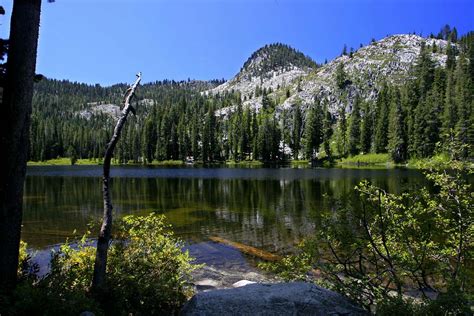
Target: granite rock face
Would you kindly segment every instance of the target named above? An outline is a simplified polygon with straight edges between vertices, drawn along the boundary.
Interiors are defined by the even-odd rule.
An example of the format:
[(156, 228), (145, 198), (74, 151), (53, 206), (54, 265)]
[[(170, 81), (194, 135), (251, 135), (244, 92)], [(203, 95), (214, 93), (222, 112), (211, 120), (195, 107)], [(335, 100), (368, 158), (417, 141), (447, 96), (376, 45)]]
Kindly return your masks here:
[(184, 307), (181, 312), (182, 315), (268, 315), (368, 315), (366, 311), (350, 302), (348, 299), (341, 295), (310, 283), (295, 282), (293, 283), (261, 284), (250, 284), (245, 286), (232, 289), (215, 290), (196, 294)]
[[(356, 95), (367, 101), (373, 101), (377, 98), (378, 92), (384, 82), (395, 85), (399, 85), (405, 82), (411, 76), (410, 72), (416, 64), (422, 45), (429, 47), (430, 57), (436, 66), (444, 67), (447, 59), (446, 52), (447, 45), (457, 46), (444, 40), (422, 37), (410, 34), (397, 34), (375, 41), (356, 50), (350, 55), (343, 55), (315, 69), (295, 66), (283, 69), (275, 69), (264, 74), (256, 75), (243, 68), (235, 77), (223, 84), (207, 91), (202, 94), (220, 94), (233, 91), (241, 93), (243, 105), (257, 112), (262, 108), (262, 97), (253, 94), (257, 87), (273, 90), (269, 95), (270, 100), (276, 103), (276, 116), (285, 110), (292, 112), (295, 106), (300, 106), (304, 114), (308, 106), (313, 103), (315, 98), (327, 102), (330, 112), (337, 117), (339, 107), (344, 106), (347, 112), (351, 112), (354, 99)], [(342, 65), (349, 83), (343, 90), (338, 87), (336, 81), (336, 69)], [(226, 118), (236, 110), (236, 105), (231, 106), (216, 110), (216, 117)], [(257, 66), (267, 56), (259, 56), (249, 63)], [(287, 91), (291, 95), (286, 98)]]

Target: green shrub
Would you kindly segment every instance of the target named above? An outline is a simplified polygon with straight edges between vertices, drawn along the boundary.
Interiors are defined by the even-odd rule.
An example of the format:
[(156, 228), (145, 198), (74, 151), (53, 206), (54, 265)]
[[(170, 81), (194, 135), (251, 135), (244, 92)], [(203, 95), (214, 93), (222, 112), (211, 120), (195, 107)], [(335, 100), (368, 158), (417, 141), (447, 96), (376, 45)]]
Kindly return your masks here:
[[(307, 265), (319, 268), (327, 286), (347, 296), (369, 310), (378, 305), (378, 313), (386, 315), (408, 315), (419, 313), (423, 315), (454, 315), (471, 314), (468, 295), (473, 292), (474, 287), (472, 266), (473, 262), (474, 236), (474, 195), (467, 175), (473, 172), (464, 161), (450, 161), (448, 171), (439, 168), (439, 164), (427, 165), (426, 177), (431, 183), (431, 189), (423, 188), (398, 194), (391, 194), (363, 180), (355, 189), (359, 196), (360, 207), (340, 208), (326, 215), (322, 222), (320, 230), (312, 243), (303, 246), (303, 252), (311, 255), (307, 258), (300, 254), (292, 258), (286, 258), (271, 269), (286, 278), (301, 279), (302, 269)], [(416, 289), (423, 297), (427, 289), (438, 293), (438, 299), (414, 303), (400, 299), (407, 289)], [(394, 292), (399, 298), (392, 298)], [(305, 261), (297, 260), (305, 257)]]
[(312, 267), (311, 264), (312, 263), (310, 255), (304, 252), (297, 255), (286, 256), (281, 260), (277, 262), (265, 262), (259, 263), (259, 269), (260, 268), (278, 275), (281, 278), (286, 281), (308, 281), (309, 279), (308, 271), (310, 271)]
[(26, 254), (26, 244), (22, 244), (20, 255), (22, 278), (12, 298), (0, 297), (0, 315), (77, 315), (84, 311), (91, 311), (98, 315), (106, 314), (119, 315), (143, 315), (172, 314), (177, 312), (185, 301), (193, 292), (189, 282), (191, 273), (197, 266), (191, 264), (192, 259), (187, 252), (182, 252), (183, 243), (173, 236), (169, 226), (164, 223), (164, 216), (152, 214), (147, 216), (127, 216), (118, 221), (115, 227), (114, 240), (109, 249), (107, 271), (107, 285), (104, 292), (94, 296), (89, 293), (95, 257), (95, 247), (91, 243), (87, 234), (76, 245), (64, 244), (52, 256), (49, 273), (39, 280), (35, 276), (36, 269), (31, 268), (30, 259)]
[(471, 315), (473, 314), (469, 306), (469, 303), (465, 294), (456, 287), (451, 287), (446, 293), (442, 293), (434, 300), (426, 299), (417, 301), (411, 298), (400, 296), (391, 297), (389, 296), (378, 301), (376, 305), (376, 315), (387, 316), (409, 315), (418, 316), (429, 316), (462, 315)]
[(197, 267), (190, 263), (192, 259), (187, 252), (182, 252), (182, 242), (174, 237), (170, 227), (164, 224), (164, 216), (153, 214), (149, 216), (127, 216), (123, 218), (118, 230), (119, 238), (110, 250), (108, 269), (108, 286), (114, 299), (114, 307), (120, 303), (122, 309), (132, 313), (151, 314), (158, 314), (164, 311), (177, 311), (185, 301), (192, 293), (192, 289), (189, 285), (190, 273)]
[(420, 304), (416, 304), (413, 299), (405, 298), (398, 296), (392, 297), (388, 297), (378, 302), (376, 308), (376, 315), (385, 316), (413, 315), (421, 315), (421, 308)]

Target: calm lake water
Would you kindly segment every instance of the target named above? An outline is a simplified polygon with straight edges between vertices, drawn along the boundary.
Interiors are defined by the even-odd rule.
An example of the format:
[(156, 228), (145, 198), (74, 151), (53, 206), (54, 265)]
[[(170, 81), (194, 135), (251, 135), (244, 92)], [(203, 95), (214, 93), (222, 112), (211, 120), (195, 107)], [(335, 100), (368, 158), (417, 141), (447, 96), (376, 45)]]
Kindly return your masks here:
[[(399, 192), (408, 188), (422, 186), (425, 182), (421, 171), (402, 169), (343, 169), (244, 168), (199, 168), (119, 167), (113, 166), (112, 198), (116, 216), (127, 214), (145, 214), (153, 212), (165, 214), (177, 234), (190, 244), (206, 245), (206, 241), (215, 236), (278, 253), (287, 253), (297, 243), (317, 230), (322, 215), (335, 209), (334, 200), (343, 205), (357, 205), (354, 195), (354, 186), (364, 178), (392, 192)], [(69, 238), (83, 234), (87, 229), (87, 224), (102, 216), (101, 166), (65, 166), (43, 167), (28, 167), (24, 198), (23, 239), (33, 248), (40, 249), (62, 242)], [(203, 256), (213, 256), (211, 250)]]

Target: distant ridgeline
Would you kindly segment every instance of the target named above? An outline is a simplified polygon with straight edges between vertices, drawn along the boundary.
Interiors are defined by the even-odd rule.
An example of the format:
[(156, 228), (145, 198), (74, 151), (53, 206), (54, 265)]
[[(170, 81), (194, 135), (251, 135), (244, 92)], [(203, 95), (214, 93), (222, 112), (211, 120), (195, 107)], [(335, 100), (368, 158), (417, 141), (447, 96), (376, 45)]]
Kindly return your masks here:
[[(457, 145), (462, 156), (474, 158), (474, 31), (459, 37), (456, 30), (445, 26), (438, 36), (424, 38), (413, 34), (395, 35), (371, 43), (356, 50), (344, 48), (342, 56), (320, 66), (303, 54), (286, 45), (272, 44), (259, 49), (247, 60), (238, 74), (229, 81), (163, 81), (146, 84), (138, 88), (137, 115), (131, 118), (125, 129), (115, 156), (121, 162), (150, 162), (154, 160), (191, 160), (208, 162), (230, 160), (250, 160), (273, 161), (341, 157), (363, 153), (388, 153), (394, 162), (403, 162), (410, 158), (429, 157), (444, 150), (446, 145)], [(121, 84), (105, 87), (55, 80), (44, 80), (36, 84), (33, 105), (30, 159), (36, 161), (59, 157), (98, 158), (103, 156), (105, 145), (111, 134), (127, 85)]]

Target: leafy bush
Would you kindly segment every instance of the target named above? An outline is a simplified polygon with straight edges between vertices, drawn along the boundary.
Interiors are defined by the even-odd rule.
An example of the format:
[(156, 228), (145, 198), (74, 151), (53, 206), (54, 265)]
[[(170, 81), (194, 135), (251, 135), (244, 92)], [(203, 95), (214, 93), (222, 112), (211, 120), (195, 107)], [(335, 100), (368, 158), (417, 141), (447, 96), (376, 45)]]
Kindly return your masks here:
[[(349, 297), (370, 310), (377, 304), (377, 313), (386, 315), (417, 314), (423, 315), (440, 314), (471, 314), (467, 295), (474, 290), (473, 280), (474, 220), (474, 195), (466, 174), (473, 172), (465, 162), (451, 161), (449, 165), (450, 171), (433, 167), (438, 165), (427, 165), (426, 177), (433, 183), (431, 189), (423, 188), (400, 194), (390, 194), (364, 180), (355, 189), (359, 194), (361, 207), (345, 209), (341, 208), (327, 216), (323, 222), (319, 234), (313, 242), (304, 246), (303, 252), (312, 255), (304, 261), (305, 265), (315, 266), (320, 269), (327, 286)], [(272, 270), (284, 274), (285, 278), (301, 279), (301, 254), (292, 259), (286, 258)], [(424, 297), (425, 301), (414, 303), (401, 297), (407, 289), (416, 290)], [(437, 300), (429, 300), (425, 291), (438, 293)], [(395, 292), (396, 298), (392, 297)]]
[(421, 315), (422, 313), (420, 304), (416, 304), (413, 299), (404, 298), (401, 296), (390, 297), (390, 296), (378, 302), (377, 307), (377, 315), (386, 316), (412, 315)]
[(64, 244), (52, 256), (50, 272), (40, 280), (35, 277), (35, 269), (31, 269), (26, 251), (26, 244), (22, 244), (22, 251), (20, 256), (23, 260), (22, 269), (24, 277), (18, 286), (12, 298), (0, 298), (0, 314), (17, 315), (77, 315), (86, 310), (99, 315), (104, 313), (116, 315), (143, 314), (147, 315), (176, 313), (188, 296), (192, 294), (192, 289), (189, 285), (190, 274), (197, 266), (191, 264), (192, 259), (187, 252), (182, 252), (182, 242), (174, 236), (168, 225), (164, 224), (164, 216), (152, 214), (147, 216), (126, 216), (118, 222), (115, 229), (116, 235), (109, 251), (107, 273), (107, 286), (105, 292), (93, 296), (89, 293), (95, 257), (95, 248), (86, 235), (76, 245)]
[(473, 315), (465, 294), (458, 290), (460, 288), (451, 288), (445, 293), (441, 293), (436, 300), (432, 300), (426, 299), (421, 301), (417, 301), (411, 298), (405, 297), (399, 295), (394, 297), (389, 296), (382, 299), (377, 302), (376, 311), (376, 315), (387, 316), (409, 315), (418, 316), (428, 316), (463, 315)]
[(312, 263), (311, 256), (305, 252), (301, 252), (300, 254), (292, 256), (286, 256), (281, 260), (277, 262), (263, 262), (258, 265), (260, 268), (269, 271), (278, 275), (285, 281), (308, 281), (309, 279), (308, 271), (310, 271), (312, 267), (311, 264)]
[(129, 312), (143, 314), (158, 314), (164, 311), (177, 311), (185, 301), (192, 293), (192, 289), (189, 285), (190, 273), (197, 267), (190, 263), (192, 259), (187, 252), (182, 252), (182, 242), (173, 237), (170, 227), (164, 224), (164, 216), (153, 215), (147, 216), (127, 216), (122, 219), (118, 232), (118, 240), (110, 249), (110, 257), (108, 267), (108, 286), (111, 292), (114, 306), (121, 305), (119, 311), (124, 310)]

